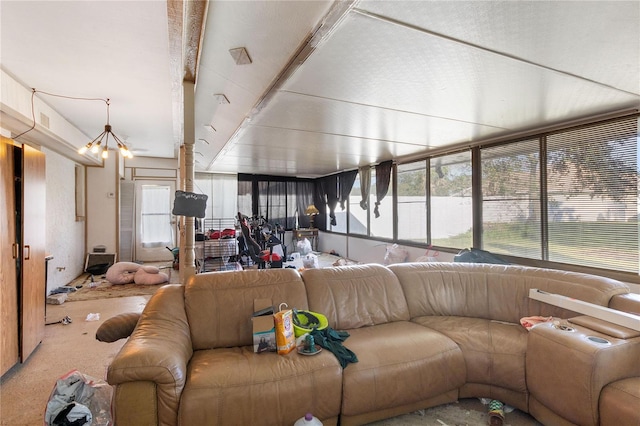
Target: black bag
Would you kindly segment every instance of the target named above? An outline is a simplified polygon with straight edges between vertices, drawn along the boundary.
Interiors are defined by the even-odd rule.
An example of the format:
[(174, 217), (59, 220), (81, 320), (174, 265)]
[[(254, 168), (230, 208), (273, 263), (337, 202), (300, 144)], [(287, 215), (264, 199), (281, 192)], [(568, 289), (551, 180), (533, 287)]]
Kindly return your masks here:
[(498, 264), (509, 265), (510, 263), (496, 255), (491, 253), (487, 251), (474, 248), (469, 249), (464, 249), (459, 252), (454, 258), (454, 262), (473, 263), (479, 263)]

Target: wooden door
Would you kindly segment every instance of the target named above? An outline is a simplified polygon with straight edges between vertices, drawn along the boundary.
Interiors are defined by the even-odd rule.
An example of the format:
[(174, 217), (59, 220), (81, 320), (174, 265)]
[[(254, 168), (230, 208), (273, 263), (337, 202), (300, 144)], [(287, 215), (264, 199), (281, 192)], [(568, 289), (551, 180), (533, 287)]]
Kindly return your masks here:
[(16, 258), (19, 252), (16, 241), (15, 212), (14, 171), (13, 145), (10, 139), (0, 137), (0, 204), (3, 210), (3, 217), (0, 221), (0, 243), (1, 247), (0, 268), (0, 377), (8, 370), (19, 361), (18, 314), (18, 289), (16, 271)]
[(46, 209), (45, 154), (24, 144), (23, 149), (22, 204), (22, 242), (22, 275), (21, 298), (21, 359), (23, 363), (44, 338), (45, 319), (45, 259)]

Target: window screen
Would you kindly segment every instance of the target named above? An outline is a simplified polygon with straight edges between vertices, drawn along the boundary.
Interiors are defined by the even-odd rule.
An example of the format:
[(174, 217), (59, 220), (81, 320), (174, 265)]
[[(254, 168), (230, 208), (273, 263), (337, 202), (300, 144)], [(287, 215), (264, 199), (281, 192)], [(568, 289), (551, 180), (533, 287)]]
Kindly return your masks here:
[(427, 236), (427, 220), (426, 161), (413, 162), (415, 163), (402, 164), (397, 166), (397, 198), (398, 232), (398, 239), (423, 243), (428, 243)]
[(549, 260), (559, 262), (638, 273), (638, 118), (632, 117), (555, 134), (547, 136), (548, 212)]
[(541, 230), (541, 204), (539, 138), (499, 146), (481, 149), (481, 158), (482, 226), (482, 248), (492, 252), (536, 259), (542, 259)]
[(473, 243), (472, 208), (472, 174), (471, 151), (458, 153), (434, 158), (430, 162), (431, 226), (431, 241), (433, 245), (438, 246), (456, 248), (464, 248), (471, 247)]

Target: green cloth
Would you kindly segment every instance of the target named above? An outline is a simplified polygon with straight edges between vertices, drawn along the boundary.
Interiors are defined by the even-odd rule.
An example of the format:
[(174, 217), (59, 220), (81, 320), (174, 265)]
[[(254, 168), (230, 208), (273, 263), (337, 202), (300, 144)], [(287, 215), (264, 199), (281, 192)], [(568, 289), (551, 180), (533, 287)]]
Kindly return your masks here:
[(315, 342), (322, 347), (332, 352), (336, 357), (343, 369), (350, 363), (359, 362), (354, 352), (350, 350), (343, 345), (343, 341), (349, 337), (348, 333), (344, 331), (337, 331), (329, 327), (322, 330), (314, 330), (310, 333), (314, 338)]

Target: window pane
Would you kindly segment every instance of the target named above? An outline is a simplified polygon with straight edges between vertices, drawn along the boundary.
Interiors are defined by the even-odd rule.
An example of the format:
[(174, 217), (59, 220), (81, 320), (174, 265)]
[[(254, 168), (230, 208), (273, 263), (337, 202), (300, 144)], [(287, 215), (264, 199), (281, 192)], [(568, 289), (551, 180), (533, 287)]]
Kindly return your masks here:
[[(252, 181), (238, 181), (237, 200), (237, 205), (238, 211), (244, 215), (249, 217), (253, 215), (252, 208)], [(236, 216), (236, 214), (233, 215)]]
[(482, 187), (483, 249), (493, 252), (536, 259), (542, 259), (541, 232), (539, 142), (539, 141), (535, 139), (500, 146), (481, 149)]
[(371, 212), (370, 221), (370, 236), (386, 238), (393, 238), (393, 192), (392, 188), (393, 176), (390, 177), (389, 188), (387, 193), (378, 206), (379, 216), (377, 219), (375, 216), (374, 211), (376, 199), (376, 174), (375, 169), (372, 169), (371, 174), (371, 187), (369, 208)]
[(398, 235), (398, 239), (418, 242), (423, 243), (427, 243), (427, 209), (426, 176), (426, 161), (422, 161), (413, 163), (397, 165), (397, 193)]
[(368, 210), (362, 208), (360, 204), (362, 198), (360, 184), (361, 186), (360, 176), (358, 173), (349, 197), (349, 233), (360, 235), (367, 235), (367, 218)]
[(549, 237), (549, 260), (559, 262), (638, 273), (638, 118), (627, 118), (622, 120), (586, 127), (549, 136), (547, 140), (548, 205)]
[(431, 244), (438, 246), (456, 248), (464, 248), (471, 247), (473, 242), (472, 223), (472, 192), (471, 187), (472, 179), (471, 152), (467, 151), (461, 153), (453, 154), (432, 159), (430, 167), (431, 218)]
[(153, 185), (143, 185), (141, 195), (141, 238), (143, 247), (152, 247), (173, 246), (173, 229), (171, 223), (171, 195), (169, 186)]

